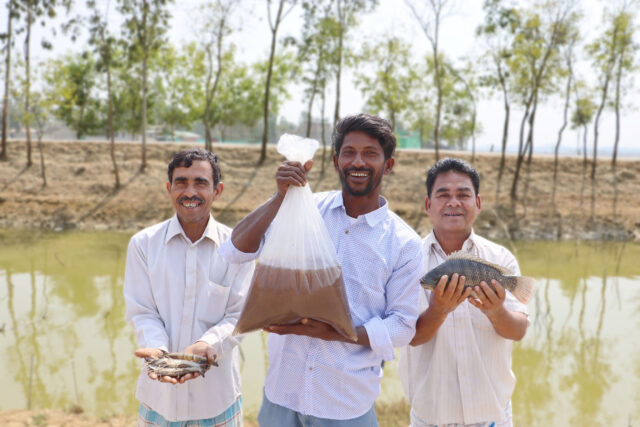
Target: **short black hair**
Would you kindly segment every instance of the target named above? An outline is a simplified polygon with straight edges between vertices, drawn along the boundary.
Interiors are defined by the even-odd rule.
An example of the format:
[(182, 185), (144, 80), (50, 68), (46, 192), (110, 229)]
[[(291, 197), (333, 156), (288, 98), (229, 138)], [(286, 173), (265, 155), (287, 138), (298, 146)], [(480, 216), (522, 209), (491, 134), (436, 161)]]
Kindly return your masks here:
[(389, 159), (394, 153), (397, 143), (392, 127), (388, 121), (378, 116), (363, 113), (345, 117), (338, 122), (332, 134), (332, 143), (336, 155), (338, 156), (345, 137), (349, 132), (359, 131), (363, 132), (369, 136), (378, 140), (384, 152), (385, 160)]
[(471, 179), (475, 192), (476, 197), (479, 193), (480, 181), (480, 177), (478, 173), (469, 163), (457, 158), (445, 158), (440, 160), (428, 170), (426, 181), (427, 197), (431, 197), (433, 186), (437, 176), (442, 173), (453, 171), (466, 175)]
[(194, 148), (177, 153), (168, 165), (168, 178), (170, 183), (172, 184), (173, 172), (176, 167), (183, 167), (190, 168), (194, 161), (208, 161), (210, 164), (212, 169), (213, 187), (216, 188), (221, 179), (221, 171), (218, 162), (218, 156), (215, 154), (205, 150)]

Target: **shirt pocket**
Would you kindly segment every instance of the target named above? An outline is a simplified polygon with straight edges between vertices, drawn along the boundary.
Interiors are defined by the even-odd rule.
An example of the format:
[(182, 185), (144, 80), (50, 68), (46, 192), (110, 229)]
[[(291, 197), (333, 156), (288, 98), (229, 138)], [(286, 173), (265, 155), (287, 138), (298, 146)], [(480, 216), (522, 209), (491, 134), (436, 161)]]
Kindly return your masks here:
[(474, 306), (469, 303), (469, 307), (471, 322), (474, 328), (485, 331), (489, 331), (494, 329), (493, 326), (487, 316), (480, 310)]
[(209, 279), (201, 295), (201, 300), (199, 304), (200, 309), (198, 314), (201, 321), (207, 322), (207, 327), (210, 327), (219, 322), (224, 317), (230, 292), (230, 286), (224, 286)]

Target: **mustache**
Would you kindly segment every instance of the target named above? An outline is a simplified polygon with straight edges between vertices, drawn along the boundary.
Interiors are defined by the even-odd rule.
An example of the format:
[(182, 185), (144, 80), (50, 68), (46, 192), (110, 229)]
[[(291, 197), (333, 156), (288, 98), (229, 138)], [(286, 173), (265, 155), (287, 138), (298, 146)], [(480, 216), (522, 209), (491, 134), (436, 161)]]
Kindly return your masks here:
[(179, 203), (181, 203), (185, 201), (196, 201), (202, 203), (205, 201), (201, 198), (197, 196), (189, 197), (185, 196), (181, 196), (177, 201)]

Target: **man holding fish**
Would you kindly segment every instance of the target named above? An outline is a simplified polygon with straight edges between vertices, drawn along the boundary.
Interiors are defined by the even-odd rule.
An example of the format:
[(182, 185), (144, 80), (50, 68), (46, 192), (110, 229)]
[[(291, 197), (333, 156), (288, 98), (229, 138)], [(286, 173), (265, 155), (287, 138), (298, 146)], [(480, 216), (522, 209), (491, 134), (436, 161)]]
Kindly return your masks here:
[(231, 427), (243, 425), (237, 340), (232, 333), (241, 311), (254, 267), (252, 263), (227, 264), (216, 251), (231, 234), (230, 228), (214, 220), (210, 212), (212, 203), (222, 195), (223, 187), (217, 155), (197, 148), (177, 153), (168, 166), (168, 181), (165, 187), (176, 211), (172, 218), (144, 229), (133, 236), (128, 247), (124, 286), (127, 320), (134, 328), (139, 348), (134, 354), (145, 359), (147, 366), (138, 379), (136, 396), (140, 402), (138, 425), (151, 426), (186, 425)]
[(411, 427), (449, 426), (512, 426), (512, 417), (510, 398), (515, 385), (515, 378), (511, 369), (512, 342), (524, 338), (528, 325), (528, 313), (526, 304), (533, 291), (533, 279), (521, 277), (517, 260), (507, 249), (475, 234), (472, 226), (481, 209), (479, 190), (480, 179), (478, 173), (463, 160), (447, 158), (439, 161), (427, 172), (425, 208), (433, 223), (433, 230), (423, 241), (424, 272), (428, 272), (421, 281), (425, 291), (421, 294), (420, 313), (416, 326), (416, 334), (410, 345), (402, 349), (399, 370), (404, 389), (411, 404)]

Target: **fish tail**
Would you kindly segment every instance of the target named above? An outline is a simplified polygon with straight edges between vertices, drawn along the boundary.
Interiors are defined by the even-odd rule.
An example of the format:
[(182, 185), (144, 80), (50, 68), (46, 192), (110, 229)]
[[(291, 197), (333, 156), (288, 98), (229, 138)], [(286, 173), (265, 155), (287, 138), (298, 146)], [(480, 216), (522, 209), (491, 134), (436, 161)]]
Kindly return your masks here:
[(536, 280), (530, 277), (520, 276), (522, 277), (516, 277), (516, 282), (514, 288), (511, 292), (518, 300), (525, 304), (528, 304), (528, 302), (533, 295), (535, 291), (536, 285)]

